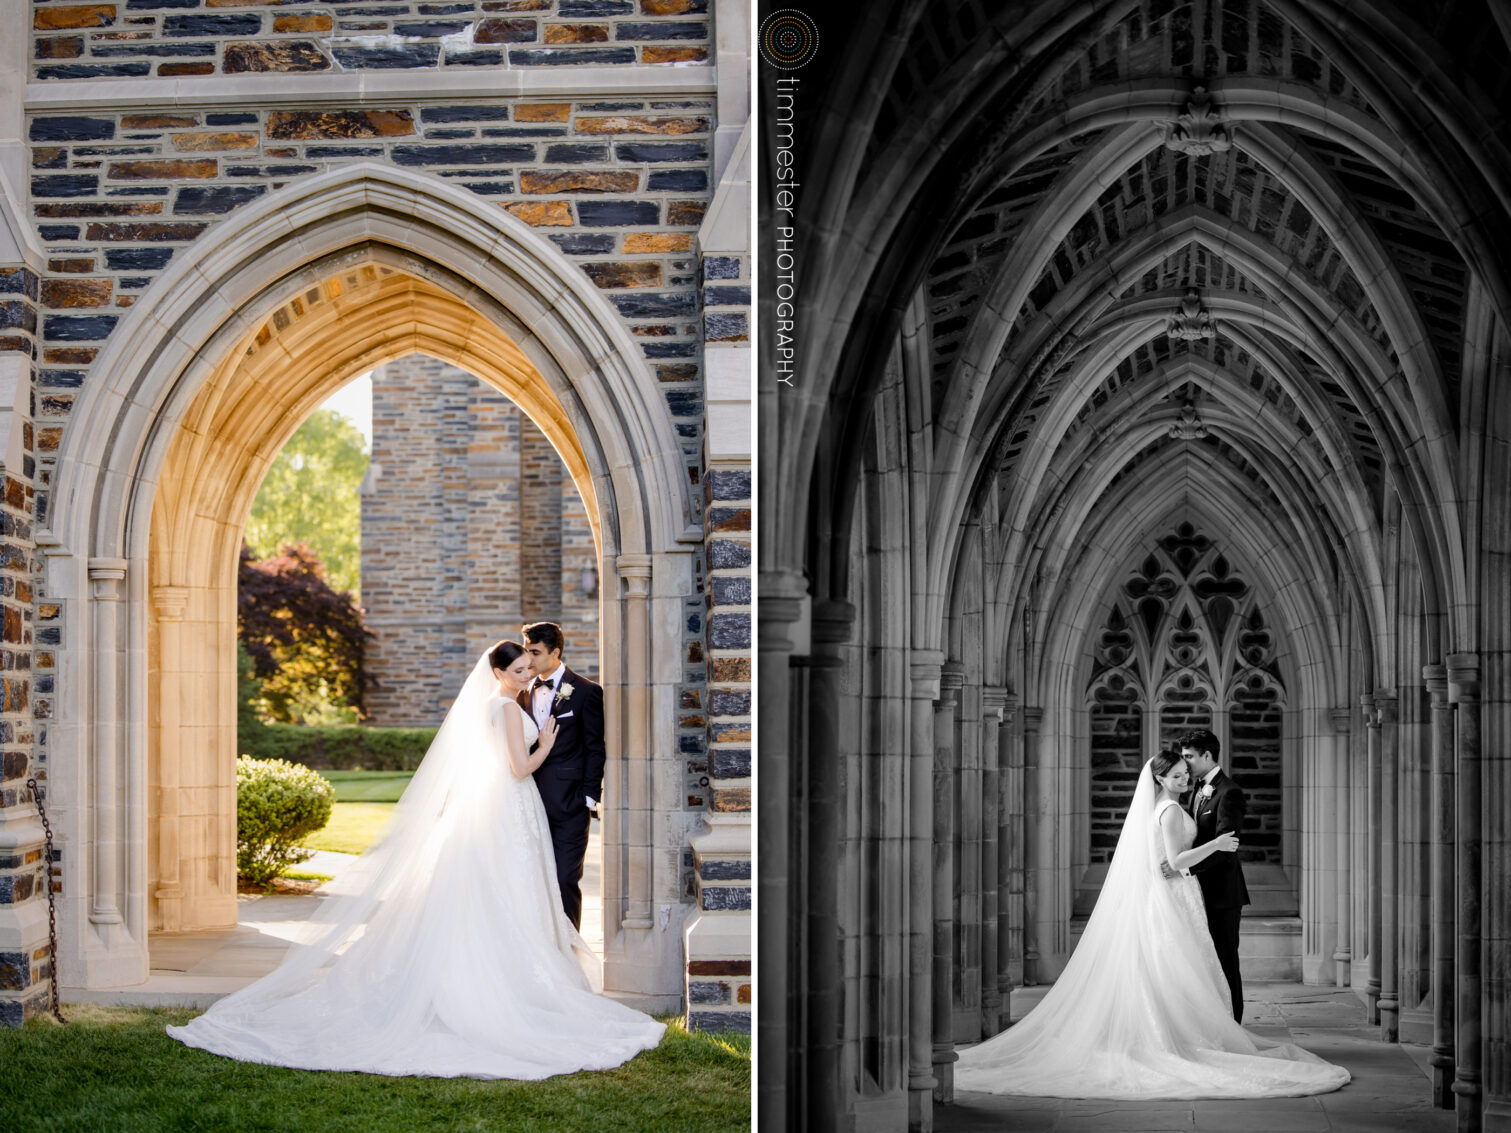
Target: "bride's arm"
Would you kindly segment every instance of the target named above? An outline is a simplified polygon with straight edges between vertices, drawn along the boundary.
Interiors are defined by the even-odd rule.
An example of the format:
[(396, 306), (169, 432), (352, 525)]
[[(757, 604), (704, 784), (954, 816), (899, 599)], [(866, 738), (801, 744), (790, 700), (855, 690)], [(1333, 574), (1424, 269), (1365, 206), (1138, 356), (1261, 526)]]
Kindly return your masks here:
[(504, 714), (504, 744), (511, 771), (517, 779), (526, 779), (536, 770), (550, 753), (556, 736), (556, 720), (548, 718), (546, 725), (540, 732), (538, 745), (534, 753), (530, 753), (525, 742), (522, 724), (523, 715), (521, 711), (510, 712), (506, 710)]
[(1237, 835), (1230, 833), (1221, 834), (1211, 841), (1184, 851), (1180, 850), (1179, 819), (1173, 817), (1178, 808), (1169, 805), (1160, 816), (1160, 823), (1166, 851), (1166, 860), (1174, 870), (1186, 869), (1204, 860), (1214, 853), (1236, 851), (1238, 844)]

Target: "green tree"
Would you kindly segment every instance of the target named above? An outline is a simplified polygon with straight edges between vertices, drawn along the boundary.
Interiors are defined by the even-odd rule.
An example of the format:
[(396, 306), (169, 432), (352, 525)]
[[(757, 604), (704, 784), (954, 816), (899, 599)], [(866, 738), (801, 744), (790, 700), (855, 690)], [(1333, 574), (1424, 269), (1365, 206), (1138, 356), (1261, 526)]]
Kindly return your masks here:
[(296, 431), (273, 462), (257, 494), (244, 536), (257, 558), (271, 557), (285, 544), (307, 544), (319, 558), (334, 590), (360, 592), (360, 508), (359, 487), (368, 467), (369, 455), (363, 433), (347, 418), (333, 410), (317, 409)]

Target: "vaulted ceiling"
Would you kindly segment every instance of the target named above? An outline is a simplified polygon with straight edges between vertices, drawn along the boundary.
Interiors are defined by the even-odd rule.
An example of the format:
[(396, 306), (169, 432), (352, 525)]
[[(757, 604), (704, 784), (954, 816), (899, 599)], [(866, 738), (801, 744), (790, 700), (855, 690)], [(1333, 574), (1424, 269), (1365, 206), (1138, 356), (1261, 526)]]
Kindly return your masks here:
[[(1143, 0), (1077, 5), (972, 3), (900, 5), (848, 113), (857, 159), (823, 171), (836, 254), (809, 268), (805, 289), (849, 338), (820, 359), (830, 418), (811, 443), (840, 452), (855, 444), (880, 360), (878, 330), (908, 303), (922, 320), (913, 373), (919, 426), (929, 435), (932, 544), (959, 547), (953, 532), (970, 517), (992, 532), (989, 552), (1021, 586), (1034, 549), (1056, 541), (1055, 524), (1089, 522), (1099, 500), (1136, 475), (1167, 514), (1184, 496), (1218, 512), (1248, 506), (1280, 520), (1280, 531), (1326, 544), (1316, 560), (1338, 590), (1379, 586), (1383, 532), (1399, 513), (1428, 572), (1449, 592), (1458, 566), (1453, 471), (1479, 401), (1486, 310), (1506, 310), (1511, 171), (1501, 107), (1511, 90), (1508, 36), (1485, 0), (1396, 8), (1298, 0)], [(824, 96), (844, 105), (842, 74)]]

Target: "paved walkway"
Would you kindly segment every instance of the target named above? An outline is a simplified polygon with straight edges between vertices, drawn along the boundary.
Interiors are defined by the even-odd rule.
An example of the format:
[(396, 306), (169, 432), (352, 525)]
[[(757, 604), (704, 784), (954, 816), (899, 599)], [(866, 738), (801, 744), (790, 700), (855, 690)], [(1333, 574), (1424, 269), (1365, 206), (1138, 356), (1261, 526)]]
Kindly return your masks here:
[[(936, 1130), (943, 1133), (1011, 1130), (1015, 1133), (1117, 1133), (1189, 1131), (1231, 1133), (1453, 1133), (1455, 1114), (1431, 1108), (1427, 1047), (1380, 1043), (1377, 1028), (1366, 1026), (1363, 1006), (1352, 991), (1308, 987), (1297, 984), (1258, 984), (1245, 987), (1245, 1025), (1266, 1038), (1286, 1038), (1351, 1071), (1354, 1080), (1337, 1092), (1312, 1097), (1245, 1101), (1178, 1101), (1122, 1102), (1011, 1097), (960, 1092), (953, 1106), (935, 1108)], [(1044, 992), (1037, 988), (1013, 994), (1014, 1015), (1019, 1018)]]
[[(129, 987), (96, 989), (61, 988), (62, 1001), (153, 1006), (182, 1006), (205, 1007), (276, 968), (301, 925), (325, 899), (319, 890), (309, 895), (247, 894), (238, 896), (238, 923), (235, 929), (152, 934), (149, 939), (150, 974), (146, 983)], [(601, 956), (604, 947), (601, 894), (601, 839), (598, 824), (592, 825), (583, 880), (584, 900), (582, 934), (590, 947)], [(320, 852), (298, 869), (335, 876), (355, 855)]]

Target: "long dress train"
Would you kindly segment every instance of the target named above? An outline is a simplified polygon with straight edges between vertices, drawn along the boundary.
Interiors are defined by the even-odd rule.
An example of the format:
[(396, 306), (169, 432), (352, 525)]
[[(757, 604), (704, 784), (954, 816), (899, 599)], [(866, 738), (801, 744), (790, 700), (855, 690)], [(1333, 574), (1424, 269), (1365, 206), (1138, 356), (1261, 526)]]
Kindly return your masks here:
[(1158, 868), (1166, 853), (1159, 827), (1160, 813), (1173, 806), (1182, 823), (1182, 850), (1191, 846), (1196, 823), (1169, 798), (1157, 805), (1152, 769), (1146, 762), (1098, 902), (1062, 974), (1035, 1008), (1008, 1030), (960, 1053), (954, 1080), (959, 1090), (1052, 1097), (1135, 1099), (1254, 1098), (1306, 1095), (1334, 1091), (1350, 1081), (1349, 1072), (1291, 1044), (1262, 1039), (1233, 1021), (1228, 989), (1207, 928), (1199, 883), (1191, 876), (1165, 880)]
[(535, 723), (513, 701), (497, 695), (487, 656), (482, 657), (398, 805), (385, 835), (326, 888), (336, 891), (278, 968), (169, 1034), (185, 1044), (240, 1060), (308, 1069), (362, 1071), (388, 1075), (528, 1079), (616, 1066), (659, 1043), (665, 1027), (640, 1012), (595, 993), (601, 983), (600, 964), (562, 911), (544, 809), (532, 777), (514, 778), (502, 740), (505, 713), (520, 714), (527, 744), (534, 741)]

